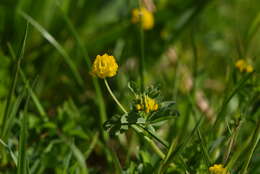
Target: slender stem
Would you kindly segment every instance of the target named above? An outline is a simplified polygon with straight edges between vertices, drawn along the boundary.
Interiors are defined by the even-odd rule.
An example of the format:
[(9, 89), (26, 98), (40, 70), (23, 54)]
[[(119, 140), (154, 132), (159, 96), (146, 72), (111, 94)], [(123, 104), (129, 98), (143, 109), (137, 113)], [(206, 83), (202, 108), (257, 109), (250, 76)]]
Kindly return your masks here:
[[(158, 155), (159, 156), (163, 159), (165, 158), (165, 154), (161, 151), (152, 139), (144, 135), (143, 138), (144, 136), (144, 138), (149, 144), (152, 148)], [(137, 125), (133, 125), (131, 126), (138, 134), (142, 134), (143, 136), (142, 132), (143, 133), (141, 129), (137, 127), (139, 126)]]
[[(145, 91), (144, 90), (144, 68), (145, 70), (144, 65), (144, 57), (145, 57), (144, 53), (145, 55), (144, 50), (144, 30), (143, 30), (141, 22), (140, 23), (139, 27), (140, 29), (140, 52), (141, 58), (139, 67), (140, 79), (141, 92)], [(141, 10), (142, 5), (140, 0), (139, 3), (139, 7)]]
[(146, 128), (139, 125), (137, 126), (141, 128), (145, 131), (155, 139), (167, 149), (169, 149), (169, 147), (165, 141), (161, 139), (153, 133)]
[(258, 122), (252, 138), (251, 142), (249, 146), (249, 151), (248, 149), (246, 160), (241, 172), (242, 174), (246, 174), (248, 173), (247, 170), (251, 159), (256, 148), (260, 138), (260, 119)]
[(106, 79), (104, 79), (105, 84), (110, 94), (114, 100), (125, 114), (126, 113), (128, 112), (126, 110), (117, 99), (111, 89)]
[(144, 137), (153, 149), (160, 157), (162, 159), (164, 159), (165, 158), (165, 154), (160, 150), (153, 140), (146, 136)]
[(140, 68), (139, 72), (140, 70), (140, 75), (141, 79), (139, 80), (141, 80), (140, 85), (141, 83), (141, 90), (143, 93), (144, 87), (144, 32), (141, 26), (140, 27), (140, 42), (141, 56), (140, 67), (138, 68)]

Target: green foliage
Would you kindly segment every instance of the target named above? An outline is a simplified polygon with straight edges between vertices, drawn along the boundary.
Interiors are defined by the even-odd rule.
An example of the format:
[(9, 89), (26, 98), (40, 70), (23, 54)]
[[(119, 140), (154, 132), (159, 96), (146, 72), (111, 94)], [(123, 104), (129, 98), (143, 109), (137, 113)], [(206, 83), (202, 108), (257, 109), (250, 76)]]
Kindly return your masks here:
[[(259, 0), (236, 0), (224, 1), (202, 0), (153, 0), (155, 6), (154, 17), (155, 24), (153, 29), (145, 31), (140, 29), (140, 25), (131, 23), (131, 10), (142, 5), (143, 0), (97, 0), (93, 1), (77, 0), (47, 0), (43, 1), (27, 0), (0, 0), (0, 174), (44, 174), (48, 173), (61, 174), (101, 173), (106, 174), (163, 174), (209, 174), (208, 168), (215, 164), (223, 164), (231, 174), (260, 174), (259, 118), (260, 112), (260, 58), (260, 29)], [(106, 79), (106, 83), (90, 74), (91, 64), (96, 55), (105, 53), (114, 55), (119, 66), (117, 75), (112, 78)], [(235, 66), (237, 59), (243, 59), (255, 69), (252, 73), (241, 72)], [(151, 108), (146, 111), (145, 103), (149, 96)], [(110, 92), (106, 89), (109, 84)]]
[[(175, 117), (172, 116), (175, 116), (179, 114), (177, 110), (175, 109), (174, 108), (175, 102), (173, 101), (159, 101), (160, 95), (160, 91), (158, 86), (150, 86), (144, 89), (143, 93), (139, 92), (141, 91), (137, 86), (135, 83), (132, 82), (128, 84), (128, 87), (134, 95), (133, 100), (131, 103), (130, 110), (128, 113), (124, 113), (123, 115), (116, 115), (104, 123), (104, 129), (109, 131), (111, 135), (115, 135), (121, 133), (122, 133), (128, 130), (129, 126), (134, 125), (138, 125), (143, 126), (150, 129), (154, 129), (152, 124), (155, 124), (159, 122), (169, 120)], [(156, 111), (152, 111), (148, 113), (144, 111), (139, 111), (136, 109), (136, 105), (141, 102), (140, 101), (144, 96), (148, 96), (153, 99), (158, 101), (158, 108)]]

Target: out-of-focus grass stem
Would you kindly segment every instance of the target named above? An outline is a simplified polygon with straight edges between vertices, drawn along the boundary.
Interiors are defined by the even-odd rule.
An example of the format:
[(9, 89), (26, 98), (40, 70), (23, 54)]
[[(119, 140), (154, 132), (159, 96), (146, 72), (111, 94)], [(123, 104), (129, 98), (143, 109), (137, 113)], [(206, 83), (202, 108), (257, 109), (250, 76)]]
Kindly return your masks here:
[[(143, 30), (141, 22), (140, 22), (139, 26), (140, 32), (140, 57), (141, 55), (139, 63), (140, 83), (142, 93), (144, 89), (144, 73), (145, 69), (144, 64), (144, 59), (145, 55), (144, 48), (144, 30)], [(142, 5), (140, 0), (139, 3), (139, 7), (141, 10)], [(140, 17), (142, 17), (141, 15)]]
[[(91, 61), (88, 52), (78, 34), (78, 33), (68, 17), (62, 10), (58, 4), (57, 6), (59, 10), (62, 15), (61, 15), (66, 23), (69, 29), (76, 40), (77, 43), (82, 54), (85, 58), (84, 59), (86, 63), (87, 67), (90, 72), (91, 68)], [(100, 125), (102, 125), (107, 119), (105, 102), (104, 101), (101, 90), (100, 85), (96, 77), (92, 77), (92, 82), (93, 82), (97, 97), (97, 104), (99, 108), (100, 115)], [(106, 131), (102, 131), (103, 138), (106, 140), (108, 140), (108, 135), (104, 132)]]
[(145, 72), (144, 63), (144, 59), (145, 55), (144, 50), (144, 32), (142, 28), (141, 27), (140, 25), (140, 44), (141, 58), (139, 68), (140, 68), (139, 72), (140, 70), (140, 78), (141, 82), (140, 80), (141, 89), (142, 93), (144, 90), (144, 70)]
[(248, 149), (246, 160), (242, 169), (242, 170), (241, 174), (247, 174), (247, 170), (252, 157), (255, 150), (259, 141), (260, 137), (260, 120), (258, 120), (253, 136), (253, 137), (249, 146), (249, 151)]

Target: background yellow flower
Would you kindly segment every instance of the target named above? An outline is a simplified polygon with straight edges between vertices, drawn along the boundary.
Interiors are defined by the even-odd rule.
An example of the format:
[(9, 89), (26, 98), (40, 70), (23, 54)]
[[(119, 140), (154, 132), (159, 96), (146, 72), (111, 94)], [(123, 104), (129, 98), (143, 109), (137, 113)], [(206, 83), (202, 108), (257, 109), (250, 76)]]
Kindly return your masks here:
[(222, 164), (215, 164), (209, 168), (210, 174), (229, 174), (228, 170), (225, 168), (224, 168)]
[(235, 65), (239, 70), (241, 72), (249, 72), (247, 73), (253, 72), (253, 66), (249, 64), (243, 59), (239, 59), (235, 64)]
[(154, 24), (154, 18), (153, 13), (152, 13), (145, 8), (141, 8), (139, 9), (135, 8), (134, 10), (133, 8), (132, 15), (132, 20), (131, 18), (132, 23), (136, 24), (137, 23), (141, 22), (141, 27), (145, 30), (149, 30), (153, 28)]

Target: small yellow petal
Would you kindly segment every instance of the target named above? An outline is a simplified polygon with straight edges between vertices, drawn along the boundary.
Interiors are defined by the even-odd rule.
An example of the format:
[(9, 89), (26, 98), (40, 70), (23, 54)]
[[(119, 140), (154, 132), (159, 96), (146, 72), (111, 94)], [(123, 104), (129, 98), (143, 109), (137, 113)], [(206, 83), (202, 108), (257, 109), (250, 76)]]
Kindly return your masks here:
[(135, 106), (138, 111), (142, 110), (146, 112), (146, 113), (150, 113), (149, 112), (158, 110), (159, 105), (157, 104), (155, 100), (150, 98), (151, 97), (145, 96), (144, 96), (140, 103)]

